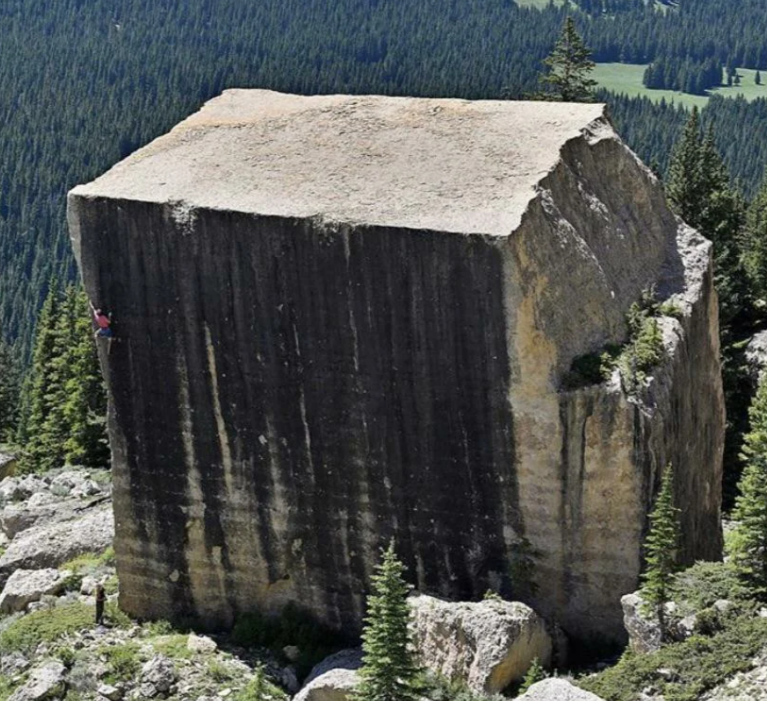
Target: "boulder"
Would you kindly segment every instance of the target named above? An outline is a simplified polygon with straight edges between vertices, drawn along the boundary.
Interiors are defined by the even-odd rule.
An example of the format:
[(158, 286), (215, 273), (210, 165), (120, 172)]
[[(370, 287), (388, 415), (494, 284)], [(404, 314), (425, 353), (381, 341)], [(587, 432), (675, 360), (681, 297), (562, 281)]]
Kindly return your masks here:
[(18, 569), (36, 569), (50, 567), (56, 567), (77, 556), (88, 552), (99, 553), (111, 545), (114, 535), (114, 523), (110, 504), (89, 511), (75, 520), (33, 527), (20, 534), (11, 543), (6, 551), (0, 558), (0, 585), (4, 584), (13, 572)]
[(100, 684), (97, 690), (98, 695), (110, 701), (119, 701), (123, 696), (123, 690), (117, 687), (107, 684)]
[(38, 601), (45, 595), (56, 595), (62, 590), (70, 572), (60, 572), (55, 569), (29, 570), (18, 569), (10, 576), (0, 596), (0, 612), (7, 613), (22, 611), (31, 603)]
[(0, 655), (0, 675), (10, 677), (14, 676), (28, 669), (30, 664), (29, 660), (23, 654), (14, 651)]
[(657, 616), (643, 610), (644, 602), (638, 592), (625, 595), (620, 599), (624, 617), (624, 625), (629, 636), (629, 645), (633, 651), (642, 654), (657, 651), (661, 646), (663, 637), (659, 620)]
[(0, 483), (0, 503), (5, 503), (17, 501), (23, 498), (23, 493), (19, 488), (19, 479), (11, 476), (6, 476)]
[(58, 500), (48, 492), (40, 492), (33, 495), (25, 502), (6, 506), (0, 513), (0, 528), (9, 538), (13, 539), (20, 533), (31, 528), (36, 525), (49, 525), (74, 518), (76, 514), (75, 509), (77, 502), (73, 500)]
[(603, 699), (590, 692), (586, 691), (575, 686), (566, 680), (557, 678), (550, 678), (532, 685), (525, 694), (517, 697), (517, 701), (603, 701)]
[(49, 661), (32, 671), (29, 680), (9, 697), (8, 701), (41, 701), (48, 699), (60, 698), (65, 693), (65, 667), (60, 661)]
[(141, 690), (144, 695), (151, 697), (159, 695), (167, 695), (170, 691), (177, 678), (175, 667), (172, 661), (163, 655), (155, 655), (152, 659), (145, 663), (142, 668), (139, 680)]
[(767, 331), (763, 331), (754, 335), (746, 346), (745, 355), (751, 378), (755, 384), (761, 379), (767, 367)]
[(351, 648), (339, 651), (327, 657), (313, 667), (305, 680), (305, 684), (308, 684), (315, 679), (334, 669), (338, 669), (357, 670), (361, 667), (363, 654), (361, 648)]
[(213, 653), (217, 650), (218, 646), (216, 642), (207, 636), (199, 636), (193, 633), (188, 636), (187, 645), (187, 649), (192, 652), (203, 654), (209, 654)]
[(303, 687), (299, 693), (295, 696), (293, 701), (348, 701), (360, 680), (358, 672), (350, 669), (336, 668), (326, 672), (317, 677)]
[(545, 667), (551, 663), (553, 645), (544, 620), (529, 607), (521, 603), (498, 600), (487, 600), (480, 602), (449, 602), (419, 594), (409, 599), (414, 621), (414, 639), (420, 663), (426, 668), (451, 680), (462, 680), (473, 692), (490, 694), (499, 693), (514, 681), (522, 678), (535, 658)]
[(0, 452), (0, 480), (1, 480), (14, 475), (17, 468), (17, 461), (16, 456)]

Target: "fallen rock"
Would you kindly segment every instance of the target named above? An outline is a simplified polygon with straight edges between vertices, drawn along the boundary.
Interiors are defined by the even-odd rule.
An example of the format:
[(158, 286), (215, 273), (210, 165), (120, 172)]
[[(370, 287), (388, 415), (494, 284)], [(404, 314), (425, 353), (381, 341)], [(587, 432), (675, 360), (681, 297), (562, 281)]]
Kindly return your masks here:
[(10, 576), (0, 596), (0, 612), (7, 613), (12, 613), (24, 610), (30, 603), (38, 601), (45, 595), (54, 595), (61, 592), (65, 584), (67, 578), (71, 573), (67, 571), (63, 572), (54, 569), (28, 570), (18, 569)]
[(473, 692), (490, 694), (499, 693), (514, 681), (523, 677), (533, 660), (537, 658), (544, 667), (550, 665), (553, 645), (544, 620), (529, 607), (521, 603), (498, 600), (488, 600), (480, 602), (448, 602), (425, 595), (417, 595), (409, 599), (414, 621), (414, 640), (420, 663), (426, 668), (451, 680), (462, 680)]
[(13, 572), (18, 569), (37, 569), (57, 566), (79, 555), (86, 553), (101, 553), (111, 545), (114, 535), (114, 522), (110, 504), (89, 511), (84, 515), (74, 520), (30, 528), (17, 536), (10, 544), (7, 550), (0, 558), (0, 585), (4, 584)]
[(14, 475), (17, 468), (17, 458), (13, 455), (4, 453), (0, 453), (0, 480)]
[(621, 598), (624, 620), (624, 625), (629, 636), (629, 642), (631, 649), (635, 652), (642, 654), (653, 652), (661, 648), (663, 637), (660, 622), (657, 615), (643, 611), (644, 602), (638, 592), (625, 595)]
[(187, 649), (193, 652), (204, 654), (210, 654), (215, 652), (218, 647), (216, 642), (207, 636), (199, 636), (193, 633), (188, 636), (187, 645)]
[(763, 331), (754, 335), (746, 346), (745, 355), (750, 375), (755, 385), (759, 382), (767, 368), (767, 331)]
[(303, 687), (299, 693), (294, 697), (293, 701), (348, 701), (360, 680), (358, 672), (350, 669), (338, 668), (326, 672), (317, 677)]
[(0, 481), (0, 502), (8, 503), (23, 499), (23, 493), (19, 488), (19, 479), (11, 476), (9, 476)]
[(603, 699), (590, 692), (586, 691), (575, 686), (566, 680), (557, 678), (550, 678), (534, 684), (530, 687), (526, 693), (518, 697), (516, 701), (603, 701)]
[(301, 653), (300, 649), (294, 645), (287, 645), (282, 648), (282, 652), (286, 659), (292, 662), (294, 662), (298, 660)]
[(351, 648), (339, 651), (325, 658), (313, 667), (310, 672), (305, 681), (305, 686), (315, 679), (334, 669), (358, 670), (362, 666), (363, 651), (359, 648)]
[(109, 701), (119, 701), (123, 696), (123, 692), (120, 688), (107, 684), (100, 684), (97, 689), (98, 694)]
[(29, 660), (22, 654), (16, 651), (0, 655), (0, 674), (4, 676), (11, 677), (24, 671), (30, 666)]
[(163, 655), (156, 655), (143, 665), (139, 679), (141, 692), (144, 696), (153, 697), (159, 695), (165, 695), (169, 693), (171, 688), (177, 679), (175, 667), (172, 661)]
[(77, 502), (73, 500), (61, 501), (48, 492), (40, 492), (35, 494), (24, 503), (7, 505), (0, 513), (0, 528), (8, 537), (12, 539), (22, 532), (29, 529), (38, 524), (51, 525), (55, 523), (75, 518)]
[(8, 701), (41, 701), (54, 698), (61, 697), (65, 691), (65, 667), (60, 661), (50, 661), (32, 671), (29, 680), (9, 697)]

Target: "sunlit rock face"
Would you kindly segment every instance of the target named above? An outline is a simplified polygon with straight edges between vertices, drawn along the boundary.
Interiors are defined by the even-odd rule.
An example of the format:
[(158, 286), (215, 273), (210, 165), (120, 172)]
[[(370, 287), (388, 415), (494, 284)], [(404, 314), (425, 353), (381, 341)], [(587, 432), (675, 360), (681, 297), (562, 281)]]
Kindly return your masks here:
[[(89, 296), (113, 312), (115, 339), (99, 342), (109, 393), (115, 488), (116, 540), (121, 606), (140, 617), (191, 617), (209, 626), (228, 626), (239, 612), (256, 608), (272, 613), (294, 600), (331, 626), (356, 631), (362, 618), (364, 595), (380, 546), (393, 537), (414, 583), (423, 591), (464, 601), (493, 588), (506, 597), (522, 598), (577, 638), (622, 638), (620, 596), (636, 588), (647, 516), (664, 466), (672, 461), (684, 532), (681, 554), (685, 561), (719, 556), (721, 459), (724, 415), (718, 355), (717, 301), (713, 290), (709, 243), (671, 215), (658, 182), (616, 135), (601, 105), (336, 96), (303, 97), (256, 90), (228, 91), (179, 126), (69, 197), (70, 232)], [(639, 397), (627, 397), (616, 380), (565, 392), (562, 381), (574, 358), (626, 340), (625, 311), (653, 284), (662, 300), (674, 295), (679, 318), (660, 318), (667, 353)]]

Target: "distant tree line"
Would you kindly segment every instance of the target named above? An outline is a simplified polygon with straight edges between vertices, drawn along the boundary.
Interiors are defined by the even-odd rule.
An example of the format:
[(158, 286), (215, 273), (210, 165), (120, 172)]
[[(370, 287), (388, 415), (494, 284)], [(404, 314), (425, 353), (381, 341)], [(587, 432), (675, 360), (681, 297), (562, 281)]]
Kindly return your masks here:
[[(581, 0), (578, 11), (570, 5), (523, 9), (510, 0), (481, 0), (468, 4), (459, 0), (340, 0), (331, 4), (317, 0), (165, 0), (160, 3), (149, 0), (6, 0), (0, 8), (0, 124), (0, 261), (0, 328), (26, 366), (31, 356), (32, 332), (50, 280), (72, 281), (76, 278), (64, 217), (66, 191), (79, 182), (87, 181), (179, 121), (207, 99), (229, 87), (261, 87), (300, 93), (336, 92), (472, 98), (518, 98), (536, 91), (541, 62), (553, 47), (565, 17), (572, 13), (595, 61), (655, 62), (688, 59), (698, 66), (713, 58), (721, 64), (767, 69), (767, 15), (760, 0), (682, 2), (660, 11), (657, 5), (639, 0)], [(767, 130), (742, 107), (745, 127), (732, 127), (731, 109), (718, 106), (705, 109), (702, 121), (729, 121), (726, 129), (717, 128), (718, 146), (747, 195), (755, 192), (763, 169)], [(611, 101), (628, 142), (643, 156), (650, 152), (663, 165), (675, 136), (667, 127), (684, 119), (647, 108), (642, 102), (617, 99)]]
[(706, 91), (722, 84), (723, 71), (721, 65), (716, 58), (711, 57), (702, 61), (698, 61), (688, 58), (681, 59), (676, 57), (671, 57), (657, 60), (646, 67), (643, 77), (643, 83), (647, 88), (680, 91), (691, 94), (704, 95)]

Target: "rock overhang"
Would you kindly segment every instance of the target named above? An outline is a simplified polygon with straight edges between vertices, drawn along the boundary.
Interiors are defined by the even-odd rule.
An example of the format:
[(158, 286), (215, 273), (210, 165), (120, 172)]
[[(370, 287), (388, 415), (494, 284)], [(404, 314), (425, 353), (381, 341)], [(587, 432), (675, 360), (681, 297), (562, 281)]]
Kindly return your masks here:
[(120, 199), (173, 204), (186, 211), (201, 208), (340, 223), (507, 237), (516, 229), (539, 184), (559, 162), (561, 148), (573, 138), (607, 131), (614, 136), (602, 104), (493, 101), (341, 95), (299, 96), (264, 90), (228, 90), (162, 137), (143, 148), (93, 182), (73, 189), (71, 197)]

